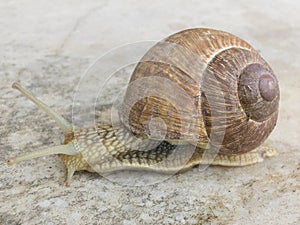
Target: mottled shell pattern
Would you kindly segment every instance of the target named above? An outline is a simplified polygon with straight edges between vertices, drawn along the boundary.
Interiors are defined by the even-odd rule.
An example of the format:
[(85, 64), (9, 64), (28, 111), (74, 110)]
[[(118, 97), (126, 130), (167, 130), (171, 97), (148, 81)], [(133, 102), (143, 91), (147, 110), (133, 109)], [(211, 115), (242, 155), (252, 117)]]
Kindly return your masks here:
[[(126, 127), (138, 135), (151, 136), (151, 128), (148, 123), (153, 118), (159, 118), (164, 124), (161, 128), (166, 141), (182, 143), (192, 143), (200, 147), (215, 146), (219, 148), (220, 153), (231, 155), (244, 153), (250, 151), (260, 145), (269, 135), (275, 126), (278, 114), (279, 92), (278, 82), (271, 68), (255, 49), (243, 40), (229, 33), (217, 30), (198, 28), (181, 31), (170, 36), (153, 46), (143, 57), (136, 67), (131, 77), (130, 84), (140, 80), (151, 81), (153, 86), (149, 87), (149, 82), (141, 82), (137, 85), (129, 85), (125, 96), (120, 117)], [(188, 104), (187, 99), (191, 99), (193, 104)], [(153, 92), (153, 87), (157, 88), (158, 93)], [(171, 95), (164, 95), (164, 93), (171, 93)], [(151, 88), (152, 92), (146, 92)]]

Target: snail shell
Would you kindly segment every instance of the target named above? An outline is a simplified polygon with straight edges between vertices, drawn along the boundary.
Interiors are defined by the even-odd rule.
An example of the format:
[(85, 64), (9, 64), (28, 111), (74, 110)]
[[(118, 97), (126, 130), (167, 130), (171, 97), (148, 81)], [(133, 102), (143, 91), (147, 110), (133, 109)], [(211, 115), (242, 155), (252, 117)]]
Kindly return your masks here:
[[(269, 135), (276, 124), (278, 114), (279, 92), (278, 82), (271, 68), (255, 49), (243, 40), (231, 34), (217, 30), (196, 28), (181, 31), (170, 36), (158, 43), (148, 51), (138, 64), (133, 73), (130, 82), (132, 83), (141, 79), (146, 78), (154, 82), (158, 78), (163, 78), (173, 83), (187, 94), (193, 101), (192, 105), (187, 105), (183, 108), (175, 107), (173, 103), (161, 97), (149, 95), (132, 104), (132, 99), (136, 99), (136, 96), (145, 96), (145, 92), (149, 87), (149, 82), (139, 85), (129, 85), (125, 96), (122, 110), (120, 116), (125, 126), (136, 134), (141, 135), (151, 136), (151, 130), (148, 123), (153, 118), (160, 118), (165, 124), (163, 132), (166, 139), (171, 141), (180, 140), (186, 142), (192, 142), (201, 147), (209, 143), (218, 147), (221, 153), (228, 155), (245, 153), (259, 146)], [(160, 79), (154, 85), (165, 92), (177, 94), (171, 86), (161, 84)], [(186, 99), (176, 98), (177, 103)], [(210, 139), (213, 132), (215, 136), (214, 140)], [(182, 127), (188, 124), (188, 130)], [(197, 139), (195, 143), (195, 134)]]

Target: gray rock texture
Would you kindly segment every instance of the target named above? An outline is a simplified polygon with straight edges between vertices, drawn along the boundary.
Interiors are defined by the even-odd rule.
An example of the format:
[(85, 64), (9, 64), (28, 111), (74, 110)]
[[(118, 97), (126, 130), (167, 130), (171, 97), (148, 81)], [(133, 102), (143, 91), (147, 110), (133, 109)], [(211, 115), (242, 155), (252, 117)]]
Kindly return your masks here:
[[(0, 169), (0, 224), (48, 224), (121, 224), (125, 225), (140, 224), (300, 224), (300, 218), (300, 141), (300, 105), (299, 101), (300, 87), (300, 15), (300, 1), (261, 1), (257, 0), (223, 1), (181, 1), (177, 0), (149, 1), (128, 0), (124, 1), (91, 0), (41, 1), (25, 0), (27, 1), (0, 1)], [(97, 58), (117, 46), (148, 40), (159, 40), (177, 31), (192, 27), (208, 27), (228, 31), (246, 40), (259, 50), (275, 71), (280, 83), (281, 97), (279, 119), (276, 128), (266, 142), (278, 150), (279, 155), (256, 165), (240, 168), (209, 167), (201, 171), (197, 168), (153, 184), (136, 186), (124, 185), (134, 180), (135, 172), (122, 172), (118, 175), (122, 182), (114, 182), (117, 180), (86, 172), (76, 172), (70, 188), (63, 186), (65, 169), (58, 156), (44, 157), (24, 162), (9, 168), (5, 163), (6, 157), (48, 146), (59, 145), (63, 140), (62, 133), (51, 119), (10, 86), (16, 80), (70, 121), (72, 117), (73, 96), (80, 79)], [(113, 88), (104, 93), (104, 103), (109, 104), (118, 92), (117, 77)], [(109, 110), (104, 109), (99, 118), (110, 118)], [(145, 174), (146, 183), (148, 178), (155, 175)], [(129, 73), (130, 67), (120, 72)]]

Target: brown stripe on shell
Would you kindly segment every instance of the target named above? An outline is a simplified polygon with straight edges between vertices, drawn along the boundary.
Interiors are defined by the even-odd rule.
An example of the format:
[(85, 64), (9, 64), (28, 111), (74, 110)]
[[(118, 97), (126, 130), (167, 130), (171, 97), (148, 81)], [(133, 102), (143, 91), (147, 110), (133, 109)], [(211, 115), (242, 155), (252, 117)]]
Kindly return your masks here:
[[(182, 88), (190, 97), (194, 101), (194, 105), (189, 108), (178, 109), (168, 101), (168, 99), (163, 100), (154, 96), (148, 96), (132, 105), (131, 100), (136, 96), (141, 96), (145, 89), (150, 87), (144, 86), (138, 88), (129, 86), (124, 99), (123, 108), (120, 117), (126, 126), (134, 132), (140, 135), (144, 134), (149, 135), (149, 129), (147, 125), (149, 118), (156, 117), (162, 118), (167, 126), (167, 139), (185, 140), (194, 143), (197, 138), (199, 146), (202, 146), (209, 141), (206, 131), (201, 108), (201, 83), (202, 75), (205, 70), (208, 63), (219, 53), (229, 48), (237, 46), (252, 50), (251, 46), (237, 37), (225, 32), (209, 29), (188, 29), (170, 36), (157, 44), (148, 51), (136, 67), (132, 75), (130, 82), (137, 81), (142, 78), (156, 77), (163, 77)], [(162, 85), (160, 88), (162, 92), (168, 92), (176, 94), (176, 90), (170, 89)], [(125, 121), (129, 114), (129, 124)], [(188, 123), (189, 129), (183, 126)], [(157, 83), (158, 86), (163, 84)], [(183, 101), (179, 98), (178, 101)]]

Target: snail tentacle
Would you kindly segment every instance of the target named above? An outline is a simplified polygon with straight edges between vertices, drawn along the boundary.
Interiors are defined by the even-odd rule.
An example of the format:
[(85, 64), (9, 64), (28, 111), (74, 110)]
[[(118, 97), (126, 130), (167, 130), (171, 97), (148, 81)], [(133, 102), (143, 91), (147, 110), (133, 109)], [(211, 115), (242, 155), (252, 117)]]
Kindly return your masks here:
[(60, 115), (57, 113), (47, 105), (33, 95), (28, 91), (24, 89), (21, 85), (15, 82), (12, 86), (13, 88), (18, 90), (19, 91), (26, 97), (34, 103), (35, 103), (36, 106), (46, 112), (48, 116), (55, 120), (56, 123), (64, 133), (65, 134), (72, 132), (73, 128), (71, 123), (65, 119)]
[(73, 142), (68, 143), (70, 144), (64, 145), (54, 146), (42, 149), (35, 150), (31, 152), (25, 153), (16, 157), (8, 158), (6, 161), (7, 165), (11, 165), (27, 160), (45, 156), (57, 154), (72, 155), (77, 155), (78, 153), (74, 144), (73, 143)]

